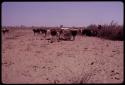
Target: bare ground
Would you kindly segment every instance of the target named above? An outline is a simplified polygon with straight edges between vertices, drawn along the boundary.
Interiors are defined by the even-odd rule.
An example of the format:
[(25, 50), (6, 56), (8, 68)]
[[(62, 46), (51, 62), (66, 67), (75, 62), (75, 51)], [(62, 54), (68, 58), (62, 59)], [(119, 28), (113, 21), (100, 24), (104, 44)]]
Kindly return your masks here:
[[(66, 83), (64, 84), (73, 83), (122, 83), (123, 81), (123, 50), (123, 41), (114, 41), (101, 39), (94, 37), (85, 37), (77, 36), (75, 41), (64, 41), (51, 43), (44, 39), (43, 35), (38, 35), (34, 36), (32, 30), (30, 29), (12, 29), (10, 33), (3, 35), (2, 36), (2, 82), (5, 83), (36, 83), (43, 83)], [(48, 38), (50, 37), (49, 35)]]

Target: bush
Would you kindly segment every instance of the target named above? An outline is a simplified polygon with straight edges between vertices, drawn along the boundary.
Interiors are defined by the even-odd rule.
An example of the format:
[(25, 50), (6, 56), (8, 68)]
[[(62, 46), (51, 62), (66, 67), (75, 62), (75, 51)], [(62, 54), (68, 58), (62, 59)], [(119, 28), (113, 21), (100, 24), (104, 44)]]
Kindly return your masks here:
[(94, 34), (96, 31), (97, 35), (94, 35), (101, 38), (103, 38), (113, 40), (123, 40), (123, 26), (119, 25), (116, 23), (115, 23), (112, 21), (109, 25), (106, 24), (100, 26), (102, 26), (101, 29), (98, 29), (98, 26), (94, 25), (91, 25), (87, 27), (87, 29), (91, 29), (93, 32)]

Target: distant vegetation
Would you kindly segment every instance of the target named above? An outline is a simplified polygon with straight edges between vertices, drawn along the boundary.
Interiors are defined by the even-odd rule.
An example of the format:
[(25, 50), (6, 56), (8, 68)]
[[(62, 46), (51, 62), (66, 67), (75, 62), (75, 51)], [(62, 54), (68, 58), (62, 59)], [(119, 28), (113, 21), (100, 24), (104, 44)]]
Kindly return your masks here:
[[(105, 24), (100, 26), (102, 27), (99, 29), (99, 25), (92, 24), (86, 27), (71, 27), (69, 28), (73, 28), (81, 30), (82, 28), (82, 30), (87, 29), (91, 31), (91, 36), (93, 36), (106, 39), (113, 40), (118, 40), (123, 41), (123, 35), (124, 37), (123, 32), (123, 26), (122, 25), (118, 25), (116, 22), (115, 24), (113, 20), (110, 24)], [(23, 29), (28, 28), (33, 29), (36, 28), (34, 29), (40, 28), (53, 29), (54, 28), (58, 29), (60, 27), (56, 26), (58, 27), (45, 27), (43, 26), (39, 27), (35, 26), (27, 27), (22, 25), (20, 26), (4, 26), (1, 28), (6, 29), (12, 28), (17, 29), (15, 28), (20, 29), (20, 28)], [(78, 32), (79, 35), (82, 35), (80, 34), (82, 33)]]
[(123, 40), (123, 35), (124, 37), (123, 32), (123, 26), (119, 25), (116, 23), (115, 23), (112, 21), (108, 26), (107, 24), (101, 25), (103, 27), (100, 29), (99, 30), (97, 25), (92, 25), (92, 24), (86, 27), (86, 29), (89, 29), (95, 32), (97, 32), (97, 36), (96, 34), (95, 36), (102, 38), (113, 40)]

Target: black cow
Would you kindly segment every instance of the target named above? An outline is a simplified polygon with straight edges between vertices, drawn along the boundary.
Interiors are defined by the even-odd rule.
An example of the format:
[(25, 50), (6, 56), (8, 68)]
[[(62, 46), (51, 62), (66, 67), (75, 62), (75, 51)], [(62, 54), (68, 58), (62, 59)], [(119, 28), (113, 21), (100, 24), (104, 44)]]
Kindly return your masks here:
[(102, 26), (100, 25), (98, 25), (98, 29), (102, 29)]
[(52, 44), (54, 41), (55, 36), (56, 38), (59, 42), (59, 39), (58, 34), (56, 29), (51, 29), (50, 31), (51, 37), (52, 35), (51, 42)]
[(70, 30), (71, 34), (73, 38), (74, 41), (77, 34), (77, 30)]
[(40, 34), (40, 29), (33, 29), (34, 35), (36, 34), (34, 33)]
[(49, 30), (51, 31), (51, 36), (56, 36), (57, 35), (57, 31), (54, 29)]
[(47, 30), (48, 29), (40, 29), (40, 31), (43, 35), (44, 33), (46, 38)]
[(3, 34), (8, 33), (10, 31), (8, 29), (4, 29), (2, 30)]
[(89, 29), (85, 29), (83, 30), (82, 31), (82, 35), (91, 36), (92, 35), (92, 31)]

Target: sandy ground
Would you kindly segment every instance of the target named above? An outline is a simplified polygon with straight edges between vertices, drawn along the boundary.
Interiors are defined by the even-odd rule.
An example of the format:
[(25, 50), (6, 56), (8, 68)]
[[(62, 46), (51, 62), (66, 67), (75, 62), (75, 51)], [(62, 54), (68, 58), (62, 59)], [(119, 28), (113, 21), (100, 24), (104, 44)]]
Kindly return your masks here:
[(11, 28), (10, 33), (3, 35), (2, 33), (2, 82), (7, 84), (14, 83), (33, 83), (37, 84), (50, 83), (62, 83), (66, 84), (70, 83), (122, 83), (124, 79), (123, 78), (123, 47), (123, 41), (114, 41), (101, 39), (94, 37), (85, 37), (77, 36), (75, 41), (65, 41), (50, 43), (49, 43), (47, 39), (46, 41), (42, 35), (38, 35), (34, 36), (32, 30), (30, 29), (12, 29)]

